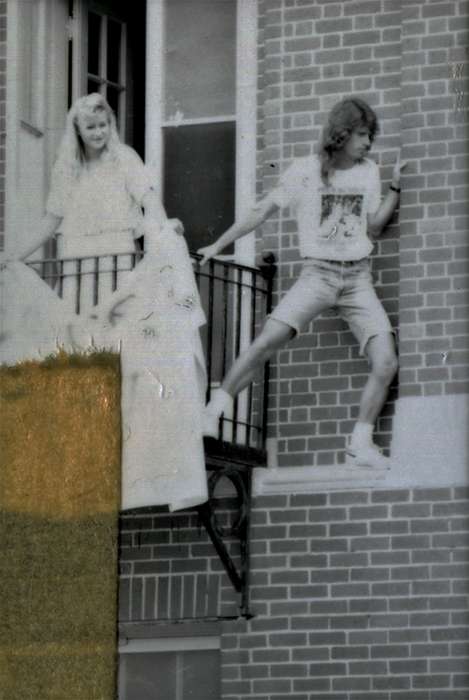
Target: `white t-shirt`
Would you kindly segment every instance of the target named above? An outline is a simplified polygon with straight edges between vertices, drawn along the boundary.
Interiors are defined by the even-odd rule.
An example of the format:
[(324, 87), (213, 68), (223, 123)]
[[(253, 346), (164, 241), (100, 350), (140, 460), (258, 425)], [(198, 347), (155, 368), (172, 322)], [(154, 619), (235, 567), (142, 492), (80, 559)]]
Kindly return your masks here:
[(46, 207), (46, 211), (64, 219), (59, 230), (63, 237), (61, 254), (65, 257), (114, 254), (130, 252), (134, 249), (134, 238), (141, 234), (142, 216), (141, 209), (143, 198), (152, 186), (152, 178), (145, 165), (133, 149), (122, 144), (118, 148), (115, 158), (108, 154), (103, 155), (97, 163), (90, 168), (84, 168), (77, 179), (72, 179), (63, 174), (57, 166), (53, 171), (51, 188)]
[(362, 259), (371, 253), (373, 245), (367, 234), (367, 214), (375, 213), (381, 202), (381, 187), (378, 165), (373, 161), (367, 158), (348, 169), (333, 171), (330, 176), (330, 184), (326, 186), (320, 176), (320, 160), (316, 155), (296, 160), (283, 174), (277, 187), (272, 192), (273, 199), (282, 209), (290, 204), (297, 220), (298, 226), (300, 253), (302, 257), (335, 260), (341, 261)]

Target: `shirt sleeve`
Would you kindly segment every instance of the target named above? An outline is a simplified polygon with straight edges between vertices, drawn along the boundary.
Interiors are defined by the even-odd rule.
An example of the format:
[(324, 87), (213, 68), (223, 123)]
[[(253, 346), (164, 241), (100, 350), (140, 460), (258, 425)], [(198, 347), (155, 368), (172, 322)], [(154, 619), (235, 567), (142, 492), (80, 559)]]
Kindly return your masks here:
[(381, 203), (381, 183), (379, 167), (374, 161), (371, 162), (370, 181), (370, 190), (368, 208), (368, 212), (373, 215), (378, 209)]
[(284, 172), (280, 177), (278, 185), (270, 194), (270, 196), (281, 209), (297, 202), (299, 196), (301, 179), (303, 171), (302, 164), (298, 161), (294, 161)]
[(142, 206), (144, 196), (154, 187), (153, 182), (154, 178), (149, 168), (145, 165), (140, 157), (132, 148), (125, 146), (122, 151), (121, 158), (123, 166), (125, 170), (125, 179), (128, 192), (138, 205)]

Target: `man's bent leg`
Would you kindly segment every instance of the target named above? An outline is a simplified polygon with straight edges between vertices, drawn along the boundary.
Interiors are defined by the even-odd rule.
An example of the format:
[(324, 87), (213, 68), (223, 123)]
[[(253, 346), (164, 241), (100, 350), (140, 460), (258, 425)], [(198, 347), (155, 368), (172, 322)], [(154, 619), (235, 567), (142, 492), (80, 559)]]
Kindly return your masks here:
[(245, 352), (240, 355), (235, 362), (228, 373), (222, 384), (222, 388), (232, 396), (236, 395), (246, 387), (251, 382), (256, 371), (278, 350), (293, 337), (294, 332), (293, 328), (282, 322), (274, 319), (268, 319), (262, 331)]
[(372, 436), (375, 422), (385, 402), (390, 384), (397, 370), (397, 360), (393, 335), (389, 333), (382, 333), (371, 338), (367, 343), (366, 352), (370, 361), (371, 372), (362, 394), (359, 411), (358, 420), (353, 432), (348, 453), (349, 462), (357, 466), (376, 466), (384, 468), (390, 468), (390, 461), (381, 455), (372, 441)]
[(371, 367), (370, 375), (362, 393), (359, 412), (358, 421), (361, 422), (374, 424), (383, 406), (387, 396), (390, 384), (397, 370), (398, 365), (396, 356), (394, 336), (390, 333), (385, 333), (371, 337), (367, 344), (366, 351)]
[(293, 328), (283, 322), (272, 319), (268, 319), (262, 331), (245, 352), (239, 356), (224, 379), (220, 390), (215, 390), (213, 397), (205, 408), (204, 423), (204, 434), (214, 436), (218, 435), (218, 424), (221, 414), (229, 409), (232, 398), (249, 385), (258, 369), (295, 334)]

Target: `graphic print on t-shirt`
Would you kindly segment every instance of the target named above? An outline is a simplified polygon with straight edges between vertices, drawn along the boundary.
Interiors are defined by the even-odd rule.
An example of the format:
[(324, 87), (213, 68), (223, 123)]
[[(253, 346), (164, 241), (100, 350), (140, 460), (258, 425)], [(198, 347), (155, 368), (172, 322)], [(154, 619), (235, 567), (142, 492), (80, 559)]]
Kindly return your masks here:
[(325, 241), (329, 241), (335, 244), (345, 243), (347, 239), (351, 242), (359, 236), (363, 226), (362, 220), (363, 204), (363, 194), (333, 194), (321, 194), (320, 227), (320, 238)]

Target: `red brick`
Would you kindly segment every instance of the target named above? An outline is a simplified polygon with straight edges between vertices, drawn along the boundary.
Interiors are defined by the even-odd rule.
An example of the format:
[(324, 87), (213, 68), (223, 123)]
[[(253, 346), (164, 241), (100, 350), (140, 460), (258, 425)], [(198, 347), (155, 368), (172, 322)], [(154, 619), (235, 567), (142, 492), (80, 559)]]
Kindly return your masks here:
[(320, 39), (315, 36), (305, 38), (300, 38), (290, 39), (285, 42), (285, 51), (288, 53), (292, 52), (305, 51), (313, 50), (319, 48), (320, 44)]
[(450, 15), (454, 15), (456, 11), (456, 3), (445, 2), (447, 3), (435, 3), (427, 4), (422, 7), (422, 18), (426, 19), (428, 18), (441, 16), (446, 17)]
[(351, 81), (343, 79), (341, 80), (334, 80), (318, 81), (315, 86), (315, 93), (318, 95), (328, 95), (336, 93), (348, 93), (351, 89)]
[(285, 21), (290, 21), (294, 22), (297, 21), (317, 19), (321, 14), (320, 9), (312, 5), (307, 7), (302, 8), (286, 9), (284, 15)]

